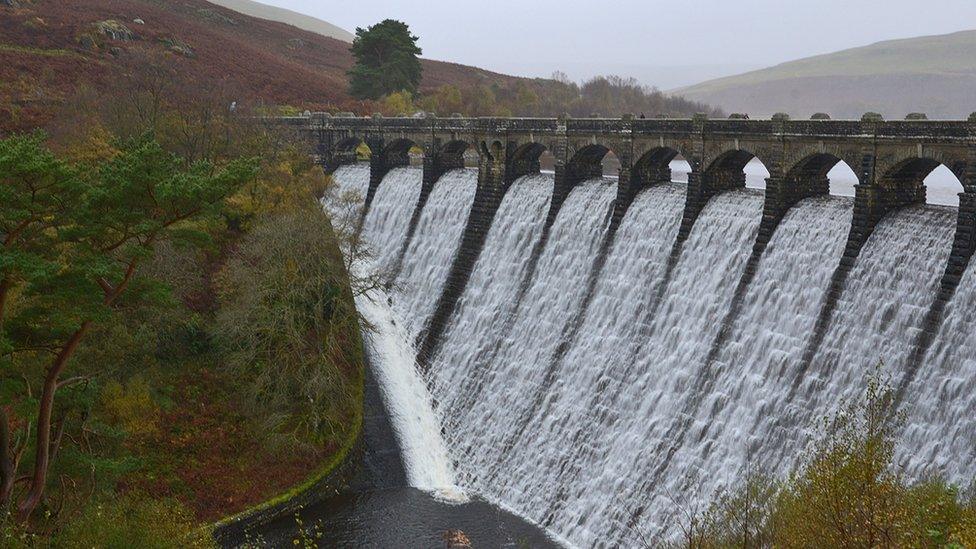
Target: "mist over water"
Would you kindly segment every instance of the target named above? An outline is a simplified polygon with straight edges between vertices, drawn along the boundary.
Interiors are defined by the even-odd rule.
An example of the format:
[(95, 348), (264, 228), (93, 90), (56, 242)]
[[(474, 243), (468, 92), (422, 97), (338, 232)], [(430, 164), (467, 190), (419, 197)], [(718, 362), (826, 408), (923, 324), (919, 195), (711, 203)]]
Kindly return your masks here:
[[(751, 255), (762, 215), (765, 169), (756, 162), (746, 167), (748, 189), (722, 193), (709, 201), (683, 246), (674, 248), (686, 195), (681, 161), (672, 164), (674, 182), (642, 190), (625, 214), (589, 296), (585, 292), (608, 228), (617, 182), (598, 178), (575, 187), (558, 213), (530, 279), (528, 264), (541, 239), (553, 188), (552, 175), (521, 177), (505, 195), (465, 290), (430, 363), (428, 405), (441, 430), (412, 430), (403, 444), (445, 449), (450, 466), (414, 464), (416, 478), (438, 478), (507, 508), (543, 526), (571, 546), (636, 547), (672, 523), (675, 507), (706, 502), (715, 490), (738, 481), (753, 466), (784, 474), (808, 445), (817, 421), (863, 391), (865, 378), (880, 360), (896, 385), (906, 373), (907, 359), (938, 291), (955, 230), (956, 209), (917, 205), (886, 215), (865, 244), (838, 299), (822, 343), (805, 372), (799, 367), (850, 231), (853, 200), (837, 195), (804, 200), (788, 211), (756, 265), (738, 308), (731, 306)], [(914, 381), (904, 408), (909, 420), (898, 449), (898, 461), (914, 479), (934, 472), (966, 485), (976, 473), (976, 269), (967, 271)], [(440, 293), (470, 211), (476, 182), (472, 171), (450, 172), (436, 184), (402, 262), (399, 281), (391, 291), (394, 322), (409, 341), (425, 324)], [(391, 171), (378, 190), (363, 231), (381, 264), (396, 259), (419, 192), (419, 170)], [(954, 197), (958, 181), (935, 174), (927, 180), (930, 201)], [(335, 176), (341, 187), (364, 189), (363, 167), (342, 168)], [(848, 183), (853, 195), (853, 175), (843, 164), (830, 173), (835, 195)], [(719, 337), (722, 322), (733, 309), (726, 338)]]

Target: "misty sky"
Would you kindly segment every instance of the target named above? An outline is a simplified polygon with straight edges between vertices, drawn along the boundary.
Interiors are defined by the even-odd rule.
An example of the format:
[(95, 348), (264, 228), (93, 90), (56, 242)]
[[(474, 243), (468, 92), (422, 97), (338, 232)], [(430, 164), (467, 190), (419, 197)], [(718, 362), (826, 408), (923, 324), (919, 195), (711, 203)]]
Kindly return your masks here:
[[(976, 0), (607, 0), (602, 2), (571, 0), (497, 0), (489, 2), (446, 0), (407, 1), (399, 0), (347, 0), (343, 1), (259, 0), (266, 3), (314, 15), (351, 31), (389, 17), (404, 20), (419, 37), (425, 57), (470, 64), (497, 71), (530, 76), (548, 76), (555, 70), (563, 70), (576, 80), (599, 73), (628, 73), (663, 88), (690, 83), (702, 77), (711, 77), (867, 44), (881, 40), (951, 32), (976, 28)], [(649, 80), (673, 80), (659, 84)], [(663, 67), (678, 69), (660, 72)]]

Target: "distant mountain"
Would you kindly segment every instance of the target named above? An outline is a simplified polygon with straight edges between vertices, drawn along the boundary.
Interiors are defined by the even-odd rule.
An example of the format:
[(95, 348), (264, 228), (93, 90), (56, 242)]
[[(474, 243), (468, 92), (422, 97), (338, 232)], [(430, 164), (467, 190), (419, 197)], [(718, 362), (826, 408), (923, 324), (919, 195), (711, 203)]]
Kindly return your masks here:
[(335, 25), (307, 15), (249, 0), (210, 0), (210, 2), (250, 16), (288, 24), (307, 31), (314, 32), (332, 38), (351, 43), (354, 38), (353, 34)]
[(881, 42), (872, 45), (799, 60), (760, 70), (709, 81), (674, 91), (690, 99), (710, 103), (731, 112), (744, 112), (757, 117), (784, 111), (796, 117), (805, 117), (817, 112), (826, 112), (837, 118), (856, 118), (868, 111), (880, 112), (889, 118), (900, 118), (911, 112), (925, 112), (932, 118), (964, 118), (976, 109), (976, 31), (964, 31), (951, 34)]

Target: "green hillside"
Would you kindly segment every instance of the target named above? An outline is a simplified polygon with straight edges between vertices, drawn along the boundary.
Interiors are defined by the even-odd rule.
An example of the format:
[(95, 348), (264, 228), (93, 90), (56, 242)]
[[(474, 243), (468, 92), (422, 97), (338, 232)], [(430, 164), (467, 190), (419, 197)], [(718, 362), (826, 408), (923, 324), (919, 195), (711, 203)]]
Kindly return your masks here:
[(691, 99), (719, 105), (727, 110), (747, 112), (758, 116), (783, 111), (799, 117), (823, 110), (837, 117), (855, 117), (867, 110), (879, 111), (890, 117), (900, 117), (911, 111), (927, 112), (932, 117), (963, 117), (976, 109), (976, 31), (965, 31), (952, 34), (881, 42), (871, 45), (803, 59), (740, 75), (713, 80), (675, 91)]
[(271, 6), (250, 0), (209, 0), (210, 2), (250, 16), (288, 24), (307, 31), (314, 32), (332, 38), (351, 43), (354, 37), (351, 33), (332, 24), (313, 17), (285, 9)]

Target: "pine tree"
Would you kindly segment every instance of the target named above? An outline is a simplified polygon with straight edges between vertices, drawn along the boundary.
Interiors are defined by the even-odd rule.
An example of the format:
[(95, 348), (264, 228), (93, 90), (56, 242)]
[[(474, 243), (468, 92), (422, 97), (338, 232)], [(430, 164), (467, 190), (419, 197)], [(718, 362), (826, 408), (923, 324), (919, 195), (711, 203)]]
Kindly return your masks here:
[(422, 76), (422, 68), (418, 56), (423, 52), (416, 44), (418, 37), (411, 34), (408, 26), (404, 22), (388, 19), (367, 29), (357, 28), (355, 37), (351, 50), (356, 59), (356, 64), (349, 72), (351, 94), (357, 98), (375, 100), (385, 95), (397, 92), (406, 91), (415, 96)]

